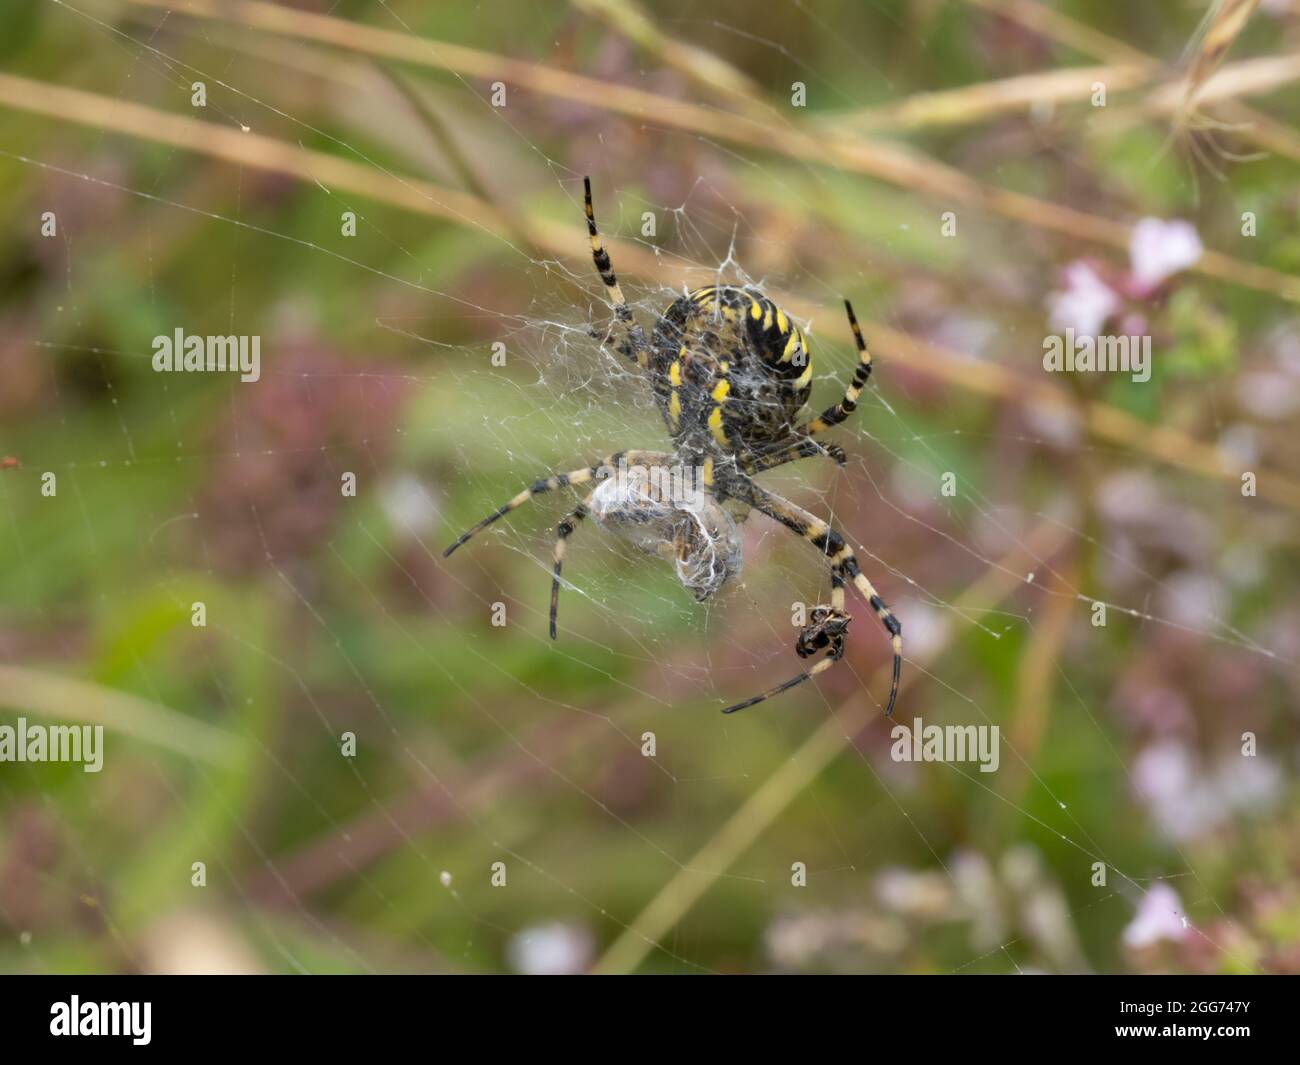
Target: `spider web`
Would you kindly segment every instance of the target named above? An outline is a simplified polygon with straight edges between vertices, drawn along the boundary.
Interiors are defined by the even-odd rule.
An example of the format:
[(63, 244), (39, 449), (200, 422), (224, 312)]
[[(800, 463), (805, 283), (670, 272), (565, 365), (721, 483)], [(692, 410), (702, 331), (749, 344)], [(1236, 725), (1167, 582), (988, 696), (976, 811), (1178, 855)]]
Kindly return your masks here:
[[(1231, 560), (1232, 534), (1207, 484), (1081, 437), (1072, 423), (1026, 406), (989, 417), (876, 344), (876, 373), (856, 415), (830, 435), (850, 461), (802, 460), (760, 480), (839, 528), (905, 627), (903, 723), (1002, 725), (1001, 769), (892, 762), (881, 709), (889, 644), (860, 601), (846, 659), (817, 681), (729, 719), (714, 711), (796, 673), (794, 607), (828, 600), (825, 560), (759, 514), (743, 523), (745, 571), (716, 601), (698, 605), (669, 570), (586, 522), (570, 539), (554, 644), (546, 620), (555, 525), (581, 495), (542, 495), (443, 560), (452, 537), (532, 481), (627, 448), (669, 449), (646, 382), (596, 339), (613, 317), (584, 248), (580, 177), (592, 174), (598, 217), (635, 317), (646, 330), (680, 290), (645, 273), (792, 292), (825, 309), (850, 294), (861, 317), (934, 337), (980, 361), (1038, 349), (1041, 326), (1010, 297), (1056, 260), (1038, 248), (977, 284), (956, 269), (923, 276), (914, 295), (885, 284), (933, 243), (934, 205), (805, 163), (780, 164), (712, 138), (518, 94), (494, 108), (489, 87), (457, 77), (413, 90), (438, 119), (375, 117), (398, 99), (391, 79), (357, 63), (331, 71), (355, 90), (327, 134), (312, 102), (275, 90), (273, 69), (321, 73), (318, 51), (147, 8), (116, 22), (95, 6), (51, 0), (48, 20), (119, 65), (98, 90), (167, 109), (205, 80), (208, 122), (332, 150), (385, 178), (429, 168), (447, 185), (465, 178), (431, 142), (448, 132), (468, 146), (469, 174), (505, 205), (501, 230), (420, 220), (319, 181), (290, 195), (251, 170), (167, 152), (133, 157), (124, 141), (83, 131), (8, 140), (5, 168), (66, 219), (48, 275), (61, 300), (30, 323), (29, 347), (87, 377), (109, 398), (89, 412), (64, 371), (35, 392), (58, 429), (15, 438), (25, 466), (4, 473), (9, 621), (51, 637), (19, 652), (219, 725), (249, 752), (234, 771), (194, 754), (180, 763), (110, 736), (104, 777), (68, 773), (56, 789), (38, 766), (5, 789), (12, 882), (37, 884), (56, 899), (52, 917), (11, 887), (0, 913), (18, 937), (9, 966), (59, 969), (72, 942), (109, 967), (165, 966), (165, 932), (191, 943), (200, 963), (290, 969), (583, 968), (621, 949), (671, 971), (853, 968), (1024, 971), (1148, 964), (1257, 968), (1205, 847), (1250, 805), (1266, 816), (1281, 799), (1288, 759), (1264, 755), (1245, 776), (1222, 769), (1244, 721), (1294, 744), (1281, 702), (1222, 727), (1148, 728), (1123, 689), (1170, 640), (1292, 690), (1296, 651), (1257, 617), (1242, 625), (1213, 562)], [(131, 330), (96, 328), (112, 259), (95, 237), (97, 207), (115, 226), (134, 225), (153, 312), (192, 331), (264, 334), (261, 383), (161, 381), (148, 372), (148, 341), (84, 343)], [(723, 51), (737, 39), (846, 111), (897, 88), (847, 43), (829, 70), (750, 25), (679, 17), (664, 29)], [(112, 623), (143, 626), (139, 589), (117, 571), (148, 558), (168, 618), (211, 598), (206, 635), (141, 652)], [(838, 400), (855, 364), (846, 321), (832, 312), (797, 319), (812, 341), (815, 411)], [(1171, 567), (1124, 508), (1148, 491), (1219, 543)], [(189, 294), (153, 258), (185, 226), (212, 234), (202, 254), (229, 264), (222, 291)], [(1155, 882), (1178, 891), (1157, 899), (1191, 954), (1125, 956), (1118, 939)], [(804, 774), (808, 738), (829, 719), (848, 753), (794, 786), (775, 815), (752, 814), (755, 799)], [(590, 30), (593, 71), (659, 92), (663, 73), (633, 70), (618, 35)], [(113, 803), (131, 798), (115, 759), (146, 775), (135, 816), (166, 806), (175, 821), (134, 841)], [(572, 229), (572, 255), (537, 252), (511, 226), (534, 206)], [(193, 853), (209, 863), (209, 894), (194, 899), (157, 888), (147, 873), (165, 862), (184, 884)], [(1006, 674), (1037, 652), (1055, 701), (1052, 720)], [(1068, 455), (1091, 467), (1106, 519), (1050, 471)], [(1194, 777), (1178, 794), (1149, 795), (1152, 762), (1191, 757)], [(91, 655), (69, 632), (68, 614), (100, 617), (121, 647)], [(331, 319), (314, 286), (363, 286), (362, 319)], [(58, 561), (101, 575), (93, 588), (41, 590)], [(1118, 650), (1088, 624), (1098, 601), (1132, 643)], [(90, 453), (59, 438), (94, 417), (104, 440)], [(285, 269), (272, 300), (251, 280), (266, 255)], [(58, 862), (21, 850), (25, 837), (55, 836), (68, 855)], [(401, 4), (373, 15), (403, 33), (427, 32)], [(860, 197), (850, 234), (813, 221)], [(159, 899), (165, 916), (146, 921), (124, 893)], [(750, 843), (728, 859), (727, 840), (762, 816)], [(356, 241), (333, 239), (342, 211), (356, 212)], [(1114, 815), (1140, 809), (1153, 846)], [(661, 931), (648, 916), (661, 900), (681, 915)], [(1105, 581), (1084, 581), (1073, 561), (1090, 553)], [(60, 476), (58, 501), (40, 499), (39, 473)], [(558, 57), (584, 24), (559, 18)], [(323, 756), (353, 731), (360, 757)], [(834, 43), (834, 27), (800, 6), (799, 16)], [(509, 36), (490, 47), (505, 55), (537, 54)], [(83, 937), (69, 925), (88, 909), (98, 921)], [(1093, 862), (1109, 866), (1109, 888), (1092, 886)], [(344, 474), (357, 474), (358, 496), (338, 497)], [(36, 511), (58, 506), (58, 538)], [(624, 269), (627, 248), (655, 271)], [(806, 866), (807, 886), (791, 885), (792, 862)], [(206, 207), (215, 186), (234, 207)], [(1000, 832), (959, 812), (978, 808)]]

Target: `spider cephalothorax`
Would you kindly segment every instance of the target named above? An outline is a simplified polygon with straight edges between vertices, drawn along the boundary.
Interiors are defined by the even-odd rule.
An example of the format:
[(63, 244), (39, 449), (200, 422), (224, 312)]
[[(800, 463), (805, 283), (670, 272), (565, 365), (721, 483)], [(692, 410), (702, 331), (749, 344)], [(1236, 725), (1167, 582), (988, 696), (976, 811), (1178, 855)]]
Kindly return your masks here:
[(740, 570), (741, 552), (732, 512), (757, 509), (808, 540), (830, 562), (831, 604), (815, 606), (795, 645), (801, 659), (825, 653), (815, 665), (787, 681), (724, 711), (740, 710), (805, 681), (841, 659), (850, 616), (845, 610), (845, 586), (851, 582), (872, 607), (893, 640), (893, 676), (886, 714), (893, 713), (901, 669), (901, 625), (865, 577), (851, 548), (828, 523), (754, 483), (754, 475), (800, 458), (825, 454), (843, 464), (844, 451), (813, 438), (852, 415), (871, 371), (871, 358), (850, 304), (844, 301), (860, 361), (842, 400), (801, 425), (797, 420), (811, 392), (812, 365), (805, 335), (783, 311), (755, 289), (720, 285), (701, 288), (679, 297), (657, 321), (649, 340), (627, 305), (595, 222), (589, 181), (584, 179), (586, 215), (594, 262), (609, 293), (622, 335), (615, 348), (647, 377), (675, 447), (673, 452), (621, 451), (591, 466), (538, 480), (458, 538), (443, 554), (449, 555), (473, 535), (539, 493), (592, 481), (600, 483), (557, 527), (550, 615), (550, 634), (555, 637), (561, 571), (566, 540), (586, 515), (651, 554), (672, 562), (682, 583), (704, 601)]

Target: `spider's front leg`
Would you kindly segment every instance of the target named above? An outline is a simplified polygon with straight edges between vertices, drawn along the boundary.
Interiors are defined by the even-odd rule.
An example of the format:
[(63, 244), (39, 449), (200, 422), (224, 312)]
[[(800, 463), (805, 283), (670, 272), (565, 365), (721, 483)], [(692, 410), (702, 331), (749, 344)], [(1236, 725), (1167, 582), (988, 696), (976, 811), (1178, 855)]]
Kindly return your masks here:
[[(584, 177), (584, 206), (594, 265), (607, 289), (615, 314), (616, 322), (622, 325), (626, 338), (615, 348), (619, 353), (635, 361), (644, 370), (648, 364), (649, 346), (641, 326), (636, 323), (613, 269), (611, 260), (595, 220), (590, 181), (589, 177)], [(613, 322), (602, 339), (594, 330), (593, 336), (601, 339), (602, 346), (608, 342), (612, 334), (613, 327)]]
[[(613, 338), (613, 323), (603, 333), (596, 329), (589, 329), (587, 335), (592, 339), (597, 341), (602, 348), (610, 344)], [(629, 340), (622, 340), (613, 347), (617, 354), (629, 359), (636, 360), (636, 354)]]

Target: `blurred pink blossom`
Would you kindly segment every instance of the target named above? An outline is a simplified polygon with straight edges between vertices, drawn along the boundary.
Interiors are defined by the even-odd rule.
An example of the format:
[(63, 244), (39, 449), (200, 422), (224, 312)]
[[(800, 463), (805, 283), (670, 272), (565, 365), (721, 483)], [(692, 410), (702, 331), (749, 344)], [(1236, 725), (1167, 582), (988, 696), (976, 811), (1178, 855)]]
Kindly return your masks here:
[(1266, 369), (1242, 374), (1238, 380), (1236, 390), (1238, 399), (1244, 409), (1258, 419), (1274, 421), (1290, 418), (1300, 409), (1300, 382), (1291, 374), (1283, 371)]
[(1284, 794), (1283, 773), (1278, 765), (1262, 756), (1229, 755), (1211, 766), (1204, 765), (1186, 744), (1175, 739), (1164, 739), (1145, 747), (1135, 759), (1132, 772), (1134, 789), (1167, 835), (1179, 841), (1202, 836), (1241, 813), (1259, 814), (1276, 806)]
[(1133, 228), (1129, 240), (1130, 264), (1129, 283), (1132, 289), (1132, 294), (1140, 298), (1149, 294), (1168, 278), (1195, 264), (1200, 258), (1204, 249), (1196, 230), (1191, 224), (1180, 220), (1166, 221), (1152, 216), (1140, 220)]
[(1119, 309), (1120, 299), (1116, 292), (1101, 278), (1092, 265), (1083, 260), (1075, 260), (1064, 269), (1064, 287), (1062, 291), (1054, 292), (1049, 296), (1049, 308), (1051, 327), (1059, 333), (1071, 328), (1077, 336), (1097, 336), (1108, 318)]
[(1156, 884), (1141, 897), (1133, 920), (1124, 928), (1123, 941), (1126, 946), (1139, 949), (1153, 945), (1163, 939), (1179, 941), (1185, 937), (1187, 929), (1184, 923), (1181, 902), (1176, 892), (1167, 884), (1162, 882)]
[[(1189, 222), (1146, 217), (1138, 221), (1131, 232), (1129, 244), (1130, 264), (1126, 274), (1109, 280), (1089, 260), (1075, 260), (1064, 267), (1062, 288), (1049, 294), (1048, 301), (1050, 324), (1057, 334), (1071, 328), (1076, 336), (1098, 336), (1108, 322), (1125, 310), (1125, 300), (1143, 301), (1150, 298), (1165, 280), (1195, 264), (1205, 251), (1196, 230)], [(1146, 313), (1139, 307), (1129, 307), (1120, 325), (1124, 335), (1143, 335), (1150, 329)]]
[(525, 975), (574, 975), (585, 971), (593, 956), (594, 943), (590, 932), (586, 927), (560, 922), (552, 922), (528, 927), (515, 934), (507, 945), (507, 953), (511, 968), (516, 972)]

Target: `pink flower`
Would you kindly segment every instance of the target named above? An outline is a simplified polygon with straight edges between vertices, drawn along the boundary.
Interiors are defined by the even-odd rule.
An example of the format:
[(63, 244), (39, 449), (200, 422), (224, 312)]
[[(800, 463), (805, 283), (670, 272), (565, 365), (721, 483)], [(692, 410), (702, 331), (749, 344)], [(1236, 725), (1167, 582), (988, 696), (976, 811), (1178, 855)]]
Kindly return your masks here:
[(1105, 282), (1087, 261), (1079, 260), (1069, 263), (1064, 272), (1064, 287), (1062, 291), (1054, 292), (1049, 296), (1050, 325), (1058, 334), (1072, 328), (1076, 336), (1097, 336), (1108, 318), (1118, 310), (1120, 303), (1119, 295)]
[(1196, 230), (1190, 223), (1179, 220), (1166, 221), (1155, 217), (1142, 218), (1132, 229), (1129, 244), (1131, 270), (1129, 280), (1136, 296), (1141, 297), (1151, 293), (1170, 277), (1192, 266), (1200, 259), (1204, 249)]
[(1187, 930), (1179, 897), (1168, 884), (1161, 882), (1156, 884), (1142, 896), (1133, 919), (1123, 930), (1123, 943), (1130, 948), (1139, 949), (1153, 945), (1163, 939), (1178, 941), (1184, 938)]
[(528, 927), (515, 934), (507, 945), (507, 954), (512, 970), (524, 975), (571, 975), (584, 972), (591, 962), (594, 944), (590, 931), (585, 927), (557, 922), (552, 922)]

